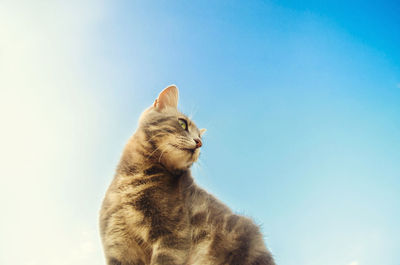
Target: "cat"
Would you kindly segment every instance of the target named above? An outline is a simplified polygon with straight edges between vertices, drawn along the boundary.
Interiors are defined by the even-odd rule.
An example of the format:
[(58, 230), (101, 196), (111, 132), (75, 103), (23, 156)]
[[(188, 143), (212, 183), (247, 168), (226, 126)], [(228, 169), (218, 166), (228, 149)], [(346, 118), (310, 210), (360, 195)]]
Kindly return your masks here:
[(145, 110), (140, 117), (137, 130), (128, 142), (124, 150), (113, 180), (106, 193), (100, 213), (100, 231), (107, 265), (224, 265), (275, 265), (273, 257), (266, 247), (258, 227), (248, 218), (234, 214), (229, 208), (195, 184), (190, 172), (190, 167), (199, 157), (204, 129), (199, 130), (193, 121), (178, 111), (178, 88), (172, 85), (162, 91), (152, 106)]

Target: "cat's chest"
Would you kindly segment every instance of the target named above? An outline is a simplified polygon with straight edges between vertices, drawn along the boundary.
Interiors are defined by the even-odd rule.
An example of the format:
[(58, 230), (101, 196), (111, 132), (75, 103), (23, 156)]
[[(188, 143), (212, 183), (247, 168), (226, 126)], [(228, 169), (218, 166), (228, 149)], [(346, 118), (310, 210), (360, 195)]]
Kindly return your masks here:
[(174, 179), (169, 176), (159, 175), (137, 178), (133, 179), (128, 187), (121, 195), (125, 197), (125, 200), (130, 201), (131, 205), (140, 211), (155, 216), (159, 215), (165, 218), (177, 218), (174, 216), (181, 215), (183, 219), (188, 214), (188, 210), (185, 193), (182, 191), (179, 179)]

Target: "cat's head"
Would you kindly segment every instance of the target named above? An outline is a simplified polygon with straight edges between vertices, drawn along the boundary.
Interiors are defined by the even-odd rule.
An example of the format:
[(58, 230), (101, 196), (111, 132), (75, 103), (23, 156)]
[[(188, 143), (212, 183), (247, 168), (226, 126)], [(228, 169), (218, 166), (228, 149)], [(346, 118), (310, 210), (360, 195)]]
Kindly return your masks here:
[(174, 84), (164, 89), (159, 95), (152, 106), (147, 109), (141, 116), (139, 122), (139, 130), (144, 134), (146, 142), (147, 149), (152, 159), (155, 159), (166, 167), (173, 170), (178, 169), (184, 169), (188, 168), (198, 159), (202, 142), (201, 136), (205, 131), (205, 129), (198, 129), (194, 122), (190, 120), (187, 116), (178, 111), (177, 107), (178, 103), (178, 89)]

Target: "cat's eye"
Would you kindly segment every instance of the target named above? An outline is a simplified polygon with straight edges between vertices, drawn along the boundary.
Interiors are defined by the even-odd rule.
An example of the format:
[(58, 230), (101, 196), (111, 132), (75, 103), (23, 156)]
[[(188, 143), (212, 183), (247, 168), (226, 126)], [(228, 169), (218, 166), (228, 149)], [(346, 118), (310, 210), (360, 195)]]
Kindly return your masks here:
[(188, 128), (187, 121), (183, 119), (178, 119), (178, 121), (181, 126), (184, 130), (188, 130)]

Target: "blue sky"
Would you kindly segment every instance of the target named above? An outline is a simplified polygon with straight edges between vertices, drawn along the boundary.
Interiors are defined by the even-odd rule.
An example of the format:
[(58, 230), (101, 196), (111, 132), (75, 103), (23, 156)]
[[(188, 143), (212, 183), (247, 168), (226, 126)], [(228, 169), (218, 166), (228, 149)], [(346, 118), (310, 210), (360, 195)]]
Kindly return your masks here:
[(0, 73), (2, 133), (1, 206), (6, 217), (1, 219), (0, 260), (2, 264), (30, 265), (41, 264), (104, 264), (97, 228), (97, 215), (104, 192), (110, 182), (124, 144), (136, 127), (138, 117), (165, 86), (174, 83), (180, 88), (180, 109), (191, 116), (199, 126), (207, 128), (201, 159), (193, 170), (196, 181), (236, 211), (250, 216), (261, 226), (278, 265), (376, 265), (399, 265), (398, 248), (400, 244), (400, 61), (400, 4), (393, 1), (330, 1), (156, 1), (81, 1), (32, 3), (28, 1), (4, 1), (0, 6), (0, 22), (4, 25), (0, 50)]

